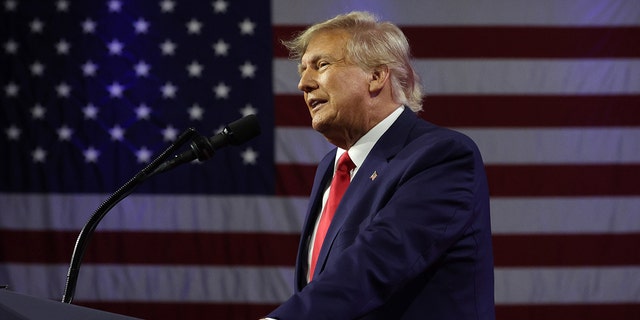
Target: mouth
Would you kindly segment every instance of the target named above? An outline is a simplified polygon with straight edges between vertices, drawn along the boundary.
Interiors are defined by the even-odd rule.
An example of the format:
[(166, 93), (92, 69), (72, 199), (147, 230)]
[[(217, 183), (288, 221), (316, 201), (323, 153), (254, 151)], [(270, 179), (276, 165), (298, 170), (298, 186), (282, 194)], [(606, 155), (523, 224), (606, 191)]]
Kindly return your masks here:
[(308, 102), (309, 107), (313, 109), (317, 108), (318, 107), (327, 102), (327, 100), (321, 99), (309, 99)]

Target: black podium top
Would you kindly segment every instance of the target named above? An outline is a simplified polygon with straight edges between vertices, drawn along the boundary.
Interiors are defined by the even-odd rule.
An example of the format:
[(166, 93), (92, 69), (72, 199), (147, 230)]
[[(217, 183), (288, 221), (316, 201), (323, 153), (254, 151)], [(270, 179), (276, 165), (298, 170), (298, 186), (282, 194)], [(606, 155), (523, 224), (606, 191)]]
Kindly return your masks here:
[(70, 320), (78, 319), (87, 320), (134, 320), (139, 318), (135, 318), (117, 314), (64, 303), (51, 300), (43, 299), (16, 293), (5, 289), (0, 289), (0, 319), (13, 320), (35, 319), (38, 320), (55, 320), (59, 319)]

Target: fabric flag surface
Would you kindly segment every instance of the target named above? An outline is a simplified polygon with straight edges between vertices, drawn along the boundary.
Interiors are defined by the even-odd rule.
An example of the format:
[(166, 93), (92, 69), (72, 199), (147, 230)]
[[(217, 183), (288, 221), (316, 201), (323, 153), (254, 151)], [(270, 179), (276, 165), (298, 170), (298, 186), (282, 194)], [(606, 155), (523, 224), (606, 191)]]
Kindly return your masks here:
[(205, 137), (218, 133), (226, 124), (248, 114), (257, 114), (263, 133), (246, 144), (221, 149), (207, 162), (186, 164), (148, 180), (111, 211), (99, 225), (85, 254), (73, 303), (146, 319), (259, 318), (291, 295), (294, 259), (316, 164), (332, 146), (310, 128), (309, 115), (297, 87), (297, 67), (279, 42), (311, 24), (350, 10), (367, 10), (399, 25), (411, 41), (415, 65), (425, 85), (424, 119), (468, 134), (478, 143), (486, 164), (490, 186), (495, 258), (496, 311), (498, 319), (637, 319), (640, 312), (640, 132), (640, 2), (632, 0), (508, 1), (301, 1), (287, 0), (141, 1), (3, 0), (0, 14), (0, 283), (14, 291), (60, 301), (71, 254), (78, 233), (100, 203), (162, 152), (184, 129), (192, 127)]

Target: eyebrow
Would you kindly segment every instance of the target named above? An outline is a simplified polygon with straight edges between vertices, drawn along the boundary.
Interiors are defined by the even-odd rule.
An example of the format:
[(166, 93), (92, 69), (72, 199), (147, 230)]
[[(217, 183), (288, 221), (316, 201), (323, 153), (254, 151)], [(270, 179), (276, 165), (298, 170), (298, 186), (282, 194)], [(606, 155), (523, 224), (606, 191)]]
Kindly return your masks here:
[[(316, 62), (327, 55), (316, 55), (309, 58), (309, 64), (314, 65), (312, 64), (318, 63)], [(300, 62), (298, 65), (298, 72), (300, 75), (305, 68), (304, 66), (303, 68), (302, 58)]]
[[(309, 59), (309, 64), (314, 65), (312, 64), (316, 64), (319, 60), (325, 59), (332, 63), (340, 62), (346, 60), (343, 58), (338, 59), (328, 54), (317, 54), (319, 55), (311, 56)], [(304, 69), (302, 62), (298, 63), (298, 73), (301, 74)]]

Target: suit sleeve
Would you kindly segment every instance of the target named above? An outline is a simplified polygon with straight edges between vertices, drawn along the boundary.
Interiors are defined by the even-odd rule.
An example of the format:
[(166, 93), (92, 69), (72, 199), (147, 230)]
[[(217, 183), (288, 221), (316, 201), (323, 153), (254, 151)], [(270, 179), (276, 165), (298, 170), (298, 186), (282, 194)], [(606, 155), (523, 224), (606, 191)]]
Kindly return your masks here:
[(476, 199), (484, 181), (484, 171), (477, 167), (482, 165), (479, 154), (472, 141), (455, 136), (435, 141), (420, 139), (415, 140), (389, 161), (389, 165), (395, 172), (391, 178), (379, 176), (380, 181), (385, 183), (384, 200), (373, 212), (368, 213), (364, 223), (359, 226), (353, 242), (336, 256), (331, 257), (332, 261), (319, 275), (300, 292), (295, 294), (268, 316), (279, 319), (354, 319), (367, 314), (384, 304), (386, 300), (421, 274), (436, 265), (466, 231), (472, 222), (476, 211)]

